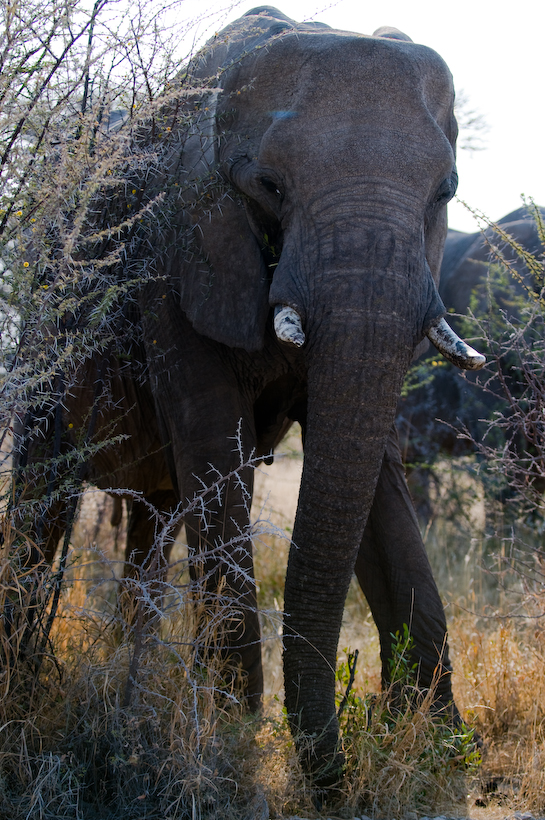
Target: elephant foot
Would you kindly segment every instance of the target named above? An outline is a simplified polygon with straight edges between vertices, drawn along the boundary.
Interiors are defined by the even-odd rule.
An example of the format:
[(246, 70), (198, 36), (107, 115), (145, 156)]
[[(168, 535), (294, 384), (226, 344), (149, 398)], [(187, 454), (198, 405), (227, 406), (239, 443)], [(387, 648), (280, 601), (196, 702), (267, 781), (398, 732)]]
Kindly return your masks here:
[(435, 700), (430, 710), (432, 718), (437, 721), (445, 724), (455, 730), (465, 733), (473, 732), (472, 741), (475, 747), (483, 753), (485, 749), (485, 746), (481, 736), (475, 729), (471, 730), (464, 721), (452, 696), (448, 698), (444, 696)]
[(464, 721), (455, 703), (452, 699), (446, 702), (438, 700), (433, 703), (430, 712), (432, 719), (438, 723), (445, 725), (455, 732), (467, 735), (469, 739), (468, 743), (468, 747), (480, 752), (481, 758), (486, 752), (486, 748), (482, 738), (475, 728), (471, 729)]

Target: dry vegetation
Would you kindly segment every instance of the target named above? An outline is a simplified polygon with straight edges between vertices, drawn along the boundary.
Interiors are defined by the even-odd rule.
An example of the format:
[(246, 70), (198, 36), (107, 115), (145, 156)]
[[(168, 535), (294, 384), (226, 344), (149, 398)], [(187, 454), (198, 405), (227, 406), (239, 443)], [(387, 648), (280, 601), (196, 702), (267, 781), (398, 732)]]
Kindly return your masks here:
[[(198, 620), (185, 575), (183, 536), (178, 540), (170, 582), (179, 595), (175, 605), (168, 598), (158, 634), (149, 634), (140, 650), (133, 696), (125, 703), (127, 683), (136, 651), (133, 630), (115, 606), (122, 534), (109, 525), (110, 498), (89, 490), (75, 532), (61, 603), (38, 676), (30, 663), (2, 673), (0, 810), (11, 818), (183, 818), (352, 817), (362, 812), (377, 817), (401, 817), (442, 812), (452, 816), (508, 815), (518, 809), (544, 811), (543, 762), (545, 753), (543, 693), (545, 647), (539, 619), (498, 617), (513, 610), (511, 595), (524, 595), (524, 611), (518, 603), (518, 616), (536, 614), (540, 601), (533, 601), (517, 573), (504, 580), (507, 590), (490, 605), (482, 595), (490, 581), (483, 563), (486, 538), (482, 536), (463, 572), (474, 579), (473, 588), (464, 590), (464, 578), (450, 570), (451, 587), (443, 590), (448, 608), (457, 700), (469, 724), (476, 726), (487, 747), (480, 768), (466, 734), (457, 735), (430, 720), (428, 697), (396, 710), (379, 690), (378, 638), (361, 594), (354, 584), (348, 600), (340, 645), (360, 650), (355, 681), (342, 717), (348, 763), (345, 781), (318, 811), (299, 768), (282, 711), (279, 633), (283, 575), (290, 518), (273, 511), (274, 532), (257, 538), (257, 565), (264, 630), (267, 695), (263, 716), (246, 716), (236, 702), (236, 688), (225, 691), (226, 671), (210, 663), (195, 665), (195, 631)], [(268, 517), (271, 505), (283, 501), (282, 511), (294, 507), (301, 457), (292, 453), (259, 476), (255, 518)], [(451, 551), (466, 549), (453, 525), (437, 520), (430, 530)], [(3, 594), (22, 587), (21, 579), (5, 576), (13, 561), (3, 560)], [(346, 690), (348, 675), (345, 656), (340, 653), (339, 699)], [(442, 556), (433, 548), (431, 559), (442, 566)]]

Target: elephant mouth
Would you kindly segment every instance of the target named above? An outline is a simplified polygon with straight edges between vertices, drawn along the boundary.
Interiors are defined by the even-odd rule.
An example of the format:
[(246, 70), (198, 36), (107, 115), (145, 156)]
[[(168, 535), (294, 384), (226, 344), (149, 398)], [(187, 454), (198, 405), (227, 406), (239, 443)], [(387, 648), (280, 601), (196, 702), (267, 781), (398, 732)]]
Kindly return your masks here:
[[(443, 317), (432, 324), (425, 333), (428, 338), (445, 358), (460, 369), (471, 370), (477, 370), (482, 368), (486, 362), (485, 357), (459, 337), (450, 327)], [(305, 342), (305, 335), (302, 325), (302, 319), (296, 310), (288, 305), (277, 304), (274, 309), (274, 327), (277, 338), (281, 342), (296, 348), (301, 348)]]

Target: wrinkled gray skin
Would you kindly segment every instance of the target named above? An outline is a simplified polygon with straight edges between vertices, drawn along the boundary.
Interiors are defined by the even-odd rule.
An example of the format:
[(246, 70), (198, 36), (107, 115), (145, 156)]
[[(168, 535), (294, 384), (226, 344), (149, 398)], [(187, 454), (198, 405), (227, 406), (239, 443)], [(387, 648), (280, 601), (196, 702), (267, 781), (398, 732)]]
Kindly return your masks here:
[[(161, 577), (160, 568), (168, 563), (172, 542), (166, 544), (163, 556), (150, 555), (157, 531), (157, 518), (150, 513), (150, 505), (159, 512), (168, 513), (175, 511), (179, 503), (179, 493), (174, 489), (166, 460), (166, 450), (159, 433), (154, 402), (149, 383), (145, 378), (145, 355), (132, 343), (122, 359), (113, 354), (102, 358), (89, 360), (80, 368), (63, 401), (65, 409), (62, 420), (61, 454), (67, 456), (81, 444), (89, 424), (89, 418), (95, 399), (98, 409), (93, 442), (100, 443), (119, 437), (114, 446), (105, 446), (87, 462), (82, 479), (103, 490), (120, 489), (115, 499), (125, 498), (128, 510), (125, 575), (136, 575), (139, 567), (148, 568), (151, 560), (158, 559), (157, 576)], [(55, 421), (50, 415), (39, 425), (37, 435), (27, 438), (31, 420), (15, 419), (14, 430), (16, 435), (15, 468), (21, 471), (27, 488), (23, 493), (21, 500), (34, 495), (36, 485), (43, 488), (48, 476), (43, 477), (41, 465), (52, 457)], [(65, 531), (68, 508), (63, 500), (50, 505), (48, 512), (37, 523), (38, 537), (44, 560), (49, 563), (53, 561), (59, 540)], [(113, 514), (120, 519), (113, 524), (121, 523), (121, 511), (119, 507)], [(172, 529), (172, 539), (176, 538), (177, 527)]]
[[(152, 395), (159, 434), (173, 489), (190, 499), (210, 477), (210, 465), (225, 476), (239, 464), (232, 440), (237, 430), (245, 454), (267, 455), (295, 419), (302, 424), (305, 450), (303, 475), (285, 585), (284, 662), (286, 707), (303, 763), (319, 786), (337, 781), (342, 764), (334, 699), (336, 653), (345, 597), (355, 570), (379, 628), (385, 682), (392, 633), (409, 623), (423, 687), (440, 671), (436, 702), (455, 718), (444, 614), (409, 498), (393, 428), (402, 382), (416, 346), (445, 311), (436, 289), (446, 229), (446, 204), (455, 191), (453, 91), (450, 73), (438, 54), (389, 29), (383, 38), (334, 31), (320, 25), (298, 25), (274, 9), (263, 7), (250, 12), (218, 35), (193, 66), (194, 80), (216, 75), (218, 90), (203, 97), (207, 125), (186, 145), (177, 170), (184, 182), (219, 168), (225, 190), (213, 190), (206, 212), (197, 205), (188, 216), (184, 204), (157, 246), (157, 267), (168, 279), (145, 286), (140, 299), (149, 385), (144, 387), (146, 412)], [(203, 564), (212, 588), (223, 574), (246, 617), (231, 635), (231, 649), (243, 662), (249, 706), (257, 707), (262, 691), (261, 656), (250, 540), (233, 555), (247, 577), (209, 559)], [(195, 550), (238, 535), (248, 524), (247, 506), (239, 482), (231, 481), (203, 527), (200, 517), (189, 515), (186, 522), (189, 545)], [(272, 307), (287, 304), (299, 313), (306, 342), (300, 348), (277, 341), (272, 326)], [(189, 218), (196, 225), (192, 258), (179, 243)], [(131, 486), (130, 468), (118, 476), (119, 486)], [(89, 478), (106, 474), (96, 458)], [(243, 470), (245, 485), (252, 491), (252, 468)], [(153, 439), (154, 426), (146, 420), (139, 428)]]
[[(403, 459), (408, 466), (410, 491), (420, 519), (425, 524), (432, 513), (430, 482), (434, 480), (433, 467), (435, 460), (443, 456), (458, 456), (476, 451), (470, 439), (458, 437), (457, 431), (465, 427), (474, 441), (480, 441), (486, 429), (486, 419), (492, 419), (496, 410), (507, 412), (506, 401), (501, 385), (492, 380), (489, 384), (490, 391), (485, 392), (478, 384), (491, 378), (489, 371), (481, 377), (469, 372), (463, 379), (458, 369), (445, 364), (433, 371), (433, 379), (400, 400), (396, 419)], [(479, 295), (482, 310), (486, 310), (485, 289), (489, 268), (496, 260), (487, 241), (500, 246), (505, 257), (522, 278), (531, 284), (531, 275), (523, 260), (489, 227), (484, 235), (479, 231), (471, 234), (452, 230), (448, 231), (441, 269), (439, 291), (444, 303), (461, 316), (466, 315), (473, 294)], [(542, 248), (535, 222), (525, 208), (519, 208), (500, 219), (497, 224), (529, 253), (539, 253)], [(496, 290), (493, 295), (508, 317), (513, 317), (513, 308), (509, 296), (523, 296), (523, 285), (513, 277), (508, 277), (508, 291)], [(437, 356), (437, 352), (432, 347), (420, 357), (421, 362)], [(452, 316), (448, 322), (460, 333), (460, 319)], [(528, 448), (528, 442), (514, 440), (513, 445)], [(545, 218), (545, 209), (540, 208), (541, 214)]]

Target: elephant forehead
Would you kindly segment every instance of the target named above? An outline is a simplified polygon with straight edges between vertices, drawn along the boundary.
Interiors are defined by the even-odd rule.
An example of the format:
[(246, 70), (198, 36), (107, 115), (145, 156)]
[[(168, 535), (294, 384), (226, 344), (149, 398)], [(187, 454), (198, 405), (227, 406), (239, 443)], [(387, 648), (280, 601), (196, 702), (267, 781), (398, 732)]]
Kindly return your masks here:
[(250, 104), (252, 116), (256, 116), (256, 105), (265, 104), (269, 114), (302, 114), (315, 107), (321, 110), (326, 99), (337, 109), (342, 109), (357, 99), (359, 104), (375, 105), (382, 109), (393, 108), (403, 112), (415, 98), (424, 98), (425, 103), (437, 111), (452, 104), (453, 94), (451, 75), (443, 60), (432, 49), (412, 43), (338, 32), (325, 31), (317, 33), (287, 33), (244, 58), (235, 71), (227, 73), (225, 90), (239, 98), (224, 102), (236, 106), (242, 113), (246, 103)]
[[(420, 180), (439, 182), (441, 174), (448, 175), (453, 161), (452, 149), (446, 136), (452, 114), (453, 94), (450, 73), (441, 59), (430, 49), (405, 42), (387, 41), (360, 36), (324, 33), (315, 35), (287, 35), (244, 61), (226, 86), (221, 105), (226, 115), (222, 120), (227, 134), (237, 134), (237, 151), (247, 139), (247, 155), (281, 171), (282, 157), (290, 157), (290, 171), (302, 177), (308, 172), (311, 180), (316, 174), (316, 160), (323, 169), (327, 160), (336, 179), (352, 178), (358, 166), (362, 175), (389, 174), (393, 181), (404, 177), (405, 184), (418, 186)], [(232, 138), (223, 143), (226, 154), (232, 149)]]

